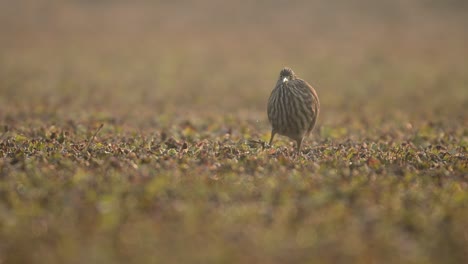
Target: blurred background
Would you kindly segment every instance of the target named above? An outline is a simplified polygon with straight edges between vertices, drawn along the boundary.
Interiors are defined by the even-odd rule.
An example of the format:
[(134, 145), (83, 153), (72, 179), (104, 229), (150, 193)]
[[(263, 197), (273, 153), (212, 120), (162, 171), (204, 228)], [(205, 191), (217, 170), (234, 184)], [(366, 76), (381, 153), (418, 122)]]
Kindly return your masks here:
[(402, 0), (382, 1), (360, 0), (310, 1), (217, 1), (213, 0), (191, 1), (116, 1), (2, 0), (0, 4), (0, 117), (16, 121), (20, 116), (47, 119), (69, 119), (90, 118), (97, 115), (143, 127), (159, 116), (173, 117), (188, 114), (202, 118), (206, 116), (235, 116), (260, 122), (259, 129), (268, 129), (266, 102), (282, 66), (292, 67), (299, 76), (313, 85), (318, 92), (322, 103), (322, 114), (319, 125), (339, 126), (351, 118), (364, 126), (369, 126), (390, 118), (404, 122), (418, 122), (422, 120), (466, 122), (466, 110), (468, 106), (468, 2), (461, 0)]
[[(318, 263), (461, 263), (467, 258), (467, 222), (468, 70), (468, 0), (292, 0), (288, 1), (142, 0), (0, 0), (0, 263), (304, 263), (316, 259)], [(268, 140), (270, 131), (265, 106), (281, 69), (287, 65), (316, 88), (322, 105), (318, 126), (305, 145), (304, 156), (290, 157), (290, 139), (278, 137), (273, 148), (263, 149), (261, 140)]]

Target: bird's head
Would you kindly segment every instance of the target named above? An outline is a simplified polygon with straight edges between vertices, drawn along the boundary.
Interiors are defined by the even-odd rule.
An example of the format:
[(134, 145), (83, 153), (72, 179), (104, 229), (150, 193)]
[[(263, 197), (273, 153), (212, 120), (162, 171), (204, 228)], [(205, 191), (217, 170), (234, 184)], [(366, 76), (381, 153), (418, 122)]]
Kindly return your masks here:
[(282, 69), (280, 73), (279, 80), (281, 83), (285, 83), (292, 80), (296, 79), (296, 75), (295, 74), (291, 68), (286, 67)]

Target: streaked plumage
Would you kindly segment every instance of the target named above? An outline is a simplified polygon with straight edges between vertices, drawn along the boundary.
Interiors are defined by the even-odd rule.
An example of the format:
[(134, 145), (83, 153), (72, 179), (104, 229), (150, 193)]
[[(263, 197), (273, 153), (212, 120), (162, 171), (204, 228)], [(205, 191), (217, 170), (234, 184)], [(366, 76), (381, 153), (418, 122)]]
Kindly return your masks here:
[(296, 141), (297, 145), (297, 152), (300, 151), (303, 139), (311, 132), (315, 125), (319, 114), (320, 105), (318, 96), (314, 88), (305, 81), (298, 78), (290, 68), (285, 68), (281, 70), (279, 78), (270, 96), (267, 109), (269, 122), (272, 126), (271, 136), (269, 145), (271, 145), (275, 134), (284, 135)]

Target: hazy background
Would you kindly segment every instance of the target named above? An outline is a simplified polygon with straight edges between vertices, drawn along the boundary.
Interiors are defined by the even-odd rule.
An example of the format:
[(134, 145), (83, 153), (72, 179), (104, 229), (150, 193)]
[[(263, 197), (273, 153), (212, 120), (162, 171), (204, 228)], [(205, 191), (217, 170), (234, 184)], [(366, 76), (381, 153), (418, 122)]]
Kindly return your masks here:
[[(468, 0), (316, 1), (108, 1), (0, 0), (0, 263), (365, 263), (463, 263), (468, 257), (468, 168)], [(283, 66), (288, 66), (316, 88), (322, 104), (317, 128), (305, 142), (302, 155), (293, 156), (293, 144), (287, 137), (277, 137), (272, 148), (263, 148), (262, 142), (270, 137), (265, 104)]]
[(282, 66), (292, 67), (300, 77), (310, 82), (318, 91), (322, 104), (322, 114), (319, 125), (339, 126), (346, 119), (365, 119), (364, 123), (373, 124), (379, 120), (397, 117), (406, 122), (416, 122), (429, 119), (466, 121), (468, 105), (468, 32), (468, 3), (460, 0), (440, 1), (431, 0), (397, 1), (344, 0), (338, 1), (122, 1), (66, 1), (40, 0), (4, 1), (0, 2), (0, 114), (15, 119), (20, 113), (32, 113), (31, 105), (35, 105), (34, 113), (76, 119), (100, 114), (108, 118), (143, 126), (150, 120), (163, 115), (192, 114), (193, 118), (211, 115), (233, 115), (260, 121), (259, 129), (267, 129), (266, 102)]

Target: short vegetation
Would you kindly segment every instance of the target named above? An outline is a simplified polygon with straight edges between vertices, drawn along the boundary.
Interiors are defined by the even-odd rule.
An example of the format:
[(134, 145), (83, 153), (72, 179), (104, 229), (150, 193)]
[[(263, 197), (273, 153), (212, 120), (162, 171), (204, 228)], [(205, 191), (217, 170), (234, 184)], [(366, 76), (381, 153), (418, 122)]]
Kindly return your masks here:
[[(467, 7), (463, 1), (356, 1), (340, 3), (256, 1), (245, 3), (208, 1), (178, 2), (68, 1), (41, 0), (0, 2), (0, 263), (464, 263), (468, 258), (468, 71)], [(287, 65), (316, 88), (322, 106), (316, 129), (303, 143), (301, 155), (294, 155), (294, 141), (277, 135), (272, 147), (265, 145), (271, 135), (265, 107), (281, 68)]]

